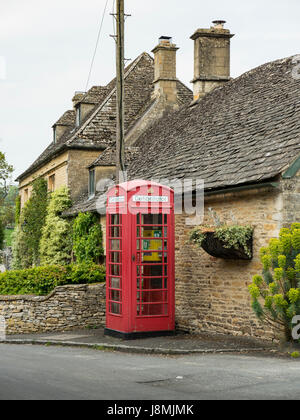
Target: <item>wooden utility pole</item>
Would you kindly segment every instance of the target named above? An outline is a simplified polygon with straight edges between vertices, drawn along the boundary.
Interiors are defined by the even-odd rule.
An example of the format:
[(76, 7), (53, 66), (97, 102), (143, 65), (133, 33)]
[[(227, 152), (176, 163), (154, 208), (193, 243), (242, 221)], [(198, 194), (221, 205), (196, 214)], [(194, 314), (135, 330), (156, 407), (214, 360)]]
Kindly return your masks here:
[(116, 58), (117, 80), (117, 129), (116, 148), (117, 152), (116, 161), (116, 171), (117, 183), (124, 181), (125, 173), (125, 153), (124, 130), (124, 93), (125, 95), (124, 86), (124, 64), (125, 60), (124, 49), (125, 45), (124, 40), (124, 24), (125, 20), (124, 7), (124, 0), (117, 0), (117, 8), (116, 19), (117, 23), (116, 46)]

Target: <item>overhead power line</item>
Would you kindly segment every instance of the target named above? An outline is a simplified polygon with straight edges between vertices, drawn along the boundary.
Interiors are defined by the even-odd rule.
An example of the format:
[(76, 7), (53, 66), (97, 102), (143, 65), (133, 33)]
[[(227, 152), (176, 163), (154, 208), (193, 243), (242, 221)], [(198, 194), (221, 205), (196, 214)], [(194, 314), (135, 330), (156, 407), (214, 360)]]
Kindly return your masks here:
[(87, 81), (85, 91), (87, 91), (91, 76), (94, 63), (96, 55), (98, 48), (99, 43), (103, 25), (106, 12), (109, 0), (106, 0), (106, 1), (99, 29), (98, 33), (97, 38), (96, 44), (91, 64)]

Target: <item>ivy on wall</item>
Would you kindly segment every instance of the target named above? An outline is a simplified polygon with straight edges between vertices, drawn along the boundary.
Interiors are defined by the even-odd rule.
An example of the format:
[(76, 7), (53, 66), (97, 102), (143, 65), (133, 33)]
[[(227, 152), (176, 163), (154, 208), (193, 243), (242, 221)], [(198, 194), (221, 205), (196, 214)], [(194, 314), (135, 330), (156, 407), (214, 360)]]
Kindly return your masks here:
[(13, 260), (12, 265), (14, 269), (22, 269), (31, 267), (40, 264), (40, 249), (39, 251), (42, 230), (45, 221), (48, 203), (48, 197), (47, 182), (42, 178), (34, 180), (33, 185), (32, 194), (30, 198), (26, 203), (20, 212), (20, 205), (17, 201), (16, 212), (16, 225), (13, 237)]
[(5, 235), (4, 230), (4, 226), (1, 219), (0, 220), (0, 250), (2, 250), (4, 245), (4, 241)]
[(63, 212), (71, 206), (70, 194), (68, 188), (64, 186), (49, 195), (47, 189), (47, 182), (42, 178), (34, 181), (32, 196), (26, 203), (21, 212), (20, 207), (20, 201), (17, 199), (16, 208), (16, 225), (13, 236), (13, 259), (12, 268), (16, 270), (30, 268), (35, 266), (58, 265), (67, 265), (75, 258), (77, 263), (100, 263), (104, 254), (103, 245), (103, 236), (102, 229), (95, 215), (88, 213), (80, 213), (73, 222), (61, 216)]
[(78, 263), (88, 262), (92, 262), (99, 263), (101, 258), (104, 254), (103, 245), (103, 235), (101, 226), (98, 221), (96, 215), (89, 213), (80, 213), (74, 221), (73, 226), (73, 250), (75, 258)]
[(70, 207), (71, 201), (69, 191), (67, 187), (63, 186), (51, 194), (46, 216), (45, 223), (42, 229), (42, 235), (40, 243), (40, 256), (42, 265), (64, 265), (70, 263), (71, 259), (72, 244), (71, 223), (70, 221), (62, 217), (63, 212)]

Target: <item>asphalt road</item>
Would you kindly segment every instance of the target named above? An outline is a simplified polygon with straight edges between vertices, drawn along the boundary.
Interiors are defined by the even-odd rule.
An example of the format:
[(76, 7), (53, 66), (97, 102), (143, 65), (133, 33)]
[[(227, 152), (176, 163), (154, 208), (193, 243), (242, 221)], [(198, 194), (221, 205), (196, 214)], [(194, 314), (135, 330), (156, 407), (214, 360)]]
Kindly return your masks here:
[(179, 357), (171, 357), (139, 355), (100, 351), (90, 349), (20, 345), (2, 345), (0, 347), (0, 400), (7, 400), (42, 400), (87, 399), (108, 400), (196, 400), (219, 399), (300, 399), (300, 361), (270, 357), (239, 355), (198, 355)]

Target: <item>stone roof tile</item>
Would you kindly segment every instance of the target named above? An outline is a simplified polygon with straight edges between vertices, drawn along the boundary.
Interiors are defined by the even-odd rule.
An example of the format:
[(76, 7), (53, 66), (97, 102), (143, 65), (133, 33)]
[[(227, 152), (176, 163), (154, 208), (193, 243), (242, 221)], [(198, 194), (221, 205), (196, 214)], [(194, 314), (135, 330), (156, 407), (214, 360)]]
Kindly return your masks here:
[[(263, 65), (229, 82), (222, 87), (216, 89), (192, 106), (184, 106), (177, 112), (165, 116), (142, 135), (136, 144), (142, 152), (129, 168), (130, 178), (188, 178), (192, 176), (205, 179), (206, 187), (212, 189), (269, 179), (277, 175), (300, 154), (300, 81), (292, 78), (292, 57)], [(211, 174), (207, 173), (207, 169), (212, 169)]]

